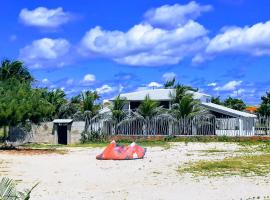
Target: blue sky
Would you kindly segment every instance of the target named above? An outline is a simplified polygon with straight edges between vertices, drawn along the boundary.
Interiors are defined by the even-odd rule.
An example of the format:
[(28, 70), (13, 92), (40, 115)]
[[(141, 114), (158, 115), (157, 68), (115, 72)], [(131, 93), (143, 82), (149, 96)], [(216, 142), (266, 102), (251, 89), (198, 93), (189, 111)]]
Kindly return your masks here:
[(10, 0), (2, 4), (0, 19), (1, 28), (0, 35), (0, 58), (22, 59), (37, 79), (36, 85), (51, 88), (62, 88), (70, 96), (77, 94), (83, 90), (97, 90), (103, 98), (109, 98), (120, 92), (126, 92), (151, 88), (152, 86), (159, 87), (168, 79), (175, 76), (180, 83), (194, 86), (206, 93), (224, 98), (229, 96), (242, 98), (249, 104), (258, 104), (262, 95), (270, 88), (269, 66), (270, 62), (270, 1), (266, 0), (257, 1), (245, 0), (220, 0), (212, 1), (208, 0), (192, 1), (157, 0), (153, 1), (135, 0), (120, 0), (116, 1), (98, 0), (89, 1), (83, 0), (70, 1), (58, 0), (41, 0), (37, 1), (23, 0), (18, 1)]

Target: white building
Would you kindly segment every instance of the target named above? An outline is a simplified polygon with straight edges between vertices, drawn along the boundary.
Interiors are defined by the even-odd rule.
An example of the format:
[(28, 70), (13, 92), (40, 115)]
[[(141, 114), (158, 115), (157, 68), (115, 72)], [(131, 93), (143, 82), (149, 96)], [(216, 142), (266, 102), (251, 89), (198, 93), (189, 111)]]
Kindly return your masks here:
[[(192, 94), (194, 99), (200, 100), (202, 106), (203, 106), (209, 110), (209, 112), (215, 116), (217, 120), (216, 123), (216, 135), (236, 135), (240, 136), (249, 135), (254, 135), (255, 129), (255, 125), (256, 115), (236, 110), (212, 103), (211, 102), (211, 96), (200, 92), (187, 91)], [(120, 94), (120, 97), (127, 99), (126, 109), (132, 110), (136, 110), (140, 104), (145, 98), (148, 94), (151, 99), (159, 102), (162, 107), (170, 109), (172, 103), (171, 100), (171, 96), (175, 94), (175, 89), (149, 89), (151, 90), (146, 90)], [(111, 98), (110, 101), (114, 101)]]

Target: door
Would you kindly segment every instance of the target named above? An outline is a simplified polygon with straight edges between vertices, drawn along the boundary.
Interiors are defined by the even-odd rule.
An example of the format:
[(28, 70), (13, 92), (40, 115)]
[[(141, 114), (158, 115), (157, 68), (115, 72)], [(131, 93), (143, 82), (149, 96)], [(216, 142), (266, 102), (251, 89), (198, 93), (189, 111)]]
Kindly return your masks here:
[(58, 144), (65, 144), (66, 146), (67, 142), (67, 126), (58, 126)]

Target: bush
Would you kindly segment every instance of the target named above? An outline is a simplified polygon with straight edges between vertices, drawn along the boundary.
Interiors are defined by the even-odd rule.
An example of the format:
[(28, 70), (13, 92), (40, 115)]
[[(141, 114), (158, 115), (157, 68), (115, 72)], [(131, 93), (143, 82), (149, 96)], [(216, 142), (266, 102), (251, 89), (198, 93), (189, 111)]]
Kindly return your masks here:
[(108, 140), (108, 139), (107, 135), (106, 135), (102, 133), (99, 132), (101, 131), (93, 131), (89, 132), (87, 131), (83, 131), (81, 134), (81, 143), (96, 142), (107, 142)]

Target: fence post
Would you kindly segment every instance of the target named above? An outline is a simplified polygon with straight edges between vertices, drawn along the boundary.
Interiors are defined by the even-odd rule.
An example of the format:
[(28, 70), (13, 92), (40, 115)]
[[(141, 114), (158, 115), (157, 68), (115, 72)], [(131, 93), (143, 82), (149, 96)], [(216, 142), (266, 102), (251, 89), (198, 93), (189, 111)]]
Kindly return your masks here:
[(243, 134), (243, 119), (241, 118), (239, 118), (239, 136), (242, 136)]

